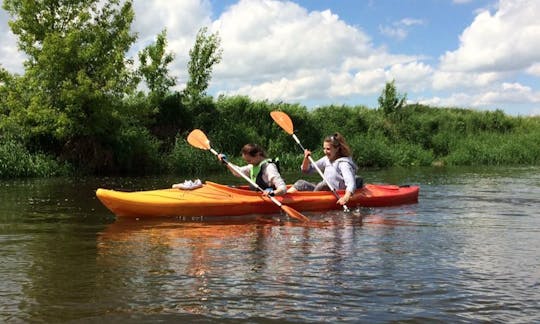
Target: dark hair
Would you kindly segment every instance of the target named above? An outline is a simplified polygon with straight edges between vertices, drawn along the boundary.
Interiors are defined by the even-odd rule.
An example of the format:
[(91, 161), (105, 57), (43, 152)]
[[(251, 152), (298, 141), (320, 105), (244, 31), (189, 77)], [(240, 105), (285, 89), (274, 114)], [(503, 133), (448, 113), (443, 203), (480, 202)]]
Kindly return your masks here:
[(256, 144), (251, 144), (251, 143), (243, 146), (243, 147), (241, 150), (241, 154), (249, 155), (250, 156), (254, 157), (258, 155), (259, 155), (266, 158), (266, 154), (263, 148)]
[(337, 152), (338, 157), (347, 157), (351, 156), (351, 150), (344, 137), (339, 133), (337, 132), (332, 135), (328, 136), (324, 139), (324, 142), (330, 143), (332, 146), (338, 149), (338, 154)]

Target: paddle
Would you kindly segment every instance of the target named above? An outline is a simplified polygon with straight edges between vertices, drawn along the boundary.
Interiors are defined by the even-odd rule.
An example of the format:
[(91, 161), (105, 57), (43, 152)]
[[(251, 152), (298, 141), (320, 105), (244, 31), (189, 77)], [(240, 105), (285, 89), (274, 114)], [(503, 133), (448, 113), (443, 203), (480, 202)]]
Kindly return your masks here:
[[(291, 119), (286, 113), (279, 111), (272, 111), (270, 114), (273, 120), (286, 132), (291, 135), (296, 142), (301, 148), (304, 152), (306, 150), (303, 146), (298, 138), (294, 133), (294, 127)], [(309, 160), (326, 183), (338, 201), (341, 198), (334, 187), (333, 187), (325, 177), (323, 173), (317, 165), (311, 156), (308, 156)], [(348, 207), (344, 204), (342, 209), (346, 212), (350, 211)]]
[[(205, 150), (208, 150), (215, 155), (218, 156), (218, 153), (210, 146), (210, 142), (204, 132), (199, 129), (195, 129), (188, 135), (187, 139), (188, 143), (197, 148)], [(270, 200), (282, 209), (286, 214), (303, 222), (310, 221), (307, 217), (291, 207), (284, 205), (273, 196), (268, 196)], [(223, 163), (232, 168), (235, 172), (241, 176), (259, 191), (264, 192), (262, 188), (251, 179), (238, 169), (235, 165), (230, 163), (226, 159), (222, 159)]]

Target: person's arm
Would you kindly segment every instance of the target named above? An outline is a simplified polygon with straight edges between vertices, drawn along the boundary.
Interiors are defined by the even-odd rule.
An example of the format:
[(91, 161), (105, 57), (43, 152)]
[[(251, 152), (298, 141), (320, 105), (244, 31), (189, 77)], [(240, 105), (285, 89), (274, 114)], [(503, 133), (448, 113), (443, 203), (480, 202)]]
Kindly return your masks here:
[(235, 165), (231, 162), (228, 161), (226, 155), (221, 153), (217, 156), (220, 161), (226, 161), (228, 162), (226, 165), (229, 170), (233, 175), (237, 177), (241, 177), (241, 175), (236, 172), (235, 168), (242, 172), (246, 175), (249, 176), (250, 165), (248, 165), (241, 167)]
[(229, 170), (233, 175), (237, 177), (241, 177), (241, 175), (237, 173), (233, 166), (234, 165), (230, 162), (226, 165)]
[[(315, 172), (315, 168), (311, 163), (310, 159), (308, 158), (312, 155), (310, 151), (306, 149), (304, 154), (304, 158), (302, 163), (301, 170), (303, 173), (310, 174), (314, 172)], [(328, 158), (324, 155), (323, 157), (316, 161), (314, 161), (315, 165), (322, 171), (320, 172), (324, 172), (324, 171), (328, 162)]]
[(310, 151), (306, 149), (304, 151), (304, 156), (301, 167), (301, 171), (304, 173), (309, 173), (311, 170), (311, 165), (309, 160), (309, 156), (311, 156), (311, 151)]
[(272, 191), (274, 195), (283, 195), (287, 193), (286, 183), (285, 182), (281, 176), (275, 164), (271, 163), (265, 168), (265, 172), (268, 179), (268, 182), (272, 184), (276, 189)]
[[(250, 177), (250, 173), (252, 166), (253, 165), (249, 164), (242, 166), (237, 166), (233, 164), (236, 168), (246, 176), (249, 178)], [(234, 175), (238, 177), (242, 177), (231, 167), (229, 168)]]
[(345, 205), (350, 199), (350, 198), (354, 193), (356, 189), (355, 173), (353, 169), (349, 163), (339, 163), (339, 168), (344, 180), (346, 188), (345, 193), (338, 201), (338, 204)]
[(346, 205), (350, 199), (350, 198), (352, 195), (352, 193), (347, 190), (343, 196), (337, 201), (338, 204), (344, 206), (342, 205)]

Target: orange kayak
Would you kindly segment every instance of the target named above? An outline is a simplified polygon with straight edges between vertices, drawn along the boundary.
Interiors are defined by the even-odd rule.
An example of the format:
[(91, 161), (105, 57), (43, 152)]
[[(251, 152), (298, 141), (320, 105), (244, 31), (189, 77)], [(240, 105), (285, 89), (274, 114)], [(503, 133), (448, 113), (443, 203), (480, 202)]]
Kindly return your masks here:
[[(280, 213), (280, 208), (268, 198), (262, 196), (260, 192), (252, 191), (244, 187), (231, 187), (207, 181), (201, 187), (193, 190), (173, 189), (165, 189), (145, 191), (127, 192), (98, 188), (95, 195), (105, 206), (117, 216), (122, 217), (199, 216), (233, 216), (251, 214), (257, 214)], [(355, 192), (347, 204), (349, 208), (358, 207), (378, 207), (414, 203), (418, 202), (419, 186), (404, 186), (367, 184)], [(282, 203), (299, 211), (322, 211), (342, 208), (336, 202), (335, 196), (330, 191), (319, 191), (315, 192), (299, 192), (275, 197)], [(338, 191), (339, 195), (343, 195), (343, 191)]]

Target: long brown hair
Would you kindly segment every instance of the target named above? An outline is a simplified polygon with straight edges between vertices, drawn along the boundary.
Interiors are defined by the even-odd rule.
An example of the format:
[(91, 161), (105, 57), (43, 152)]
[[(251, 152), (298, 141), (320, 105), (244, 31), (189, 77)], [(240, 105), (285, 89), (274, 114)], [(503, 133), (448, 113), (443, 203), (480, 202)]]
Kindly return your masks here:
[(351, 155), (351, 150), (345, 139), (341, 133), (337, 132), (332, 135), (327, 136), (324, 140), (324, 142), (330, 143), (332, 146), (338, 149), (337, 154), (338, 158), (341, 157), (350, 157)]

